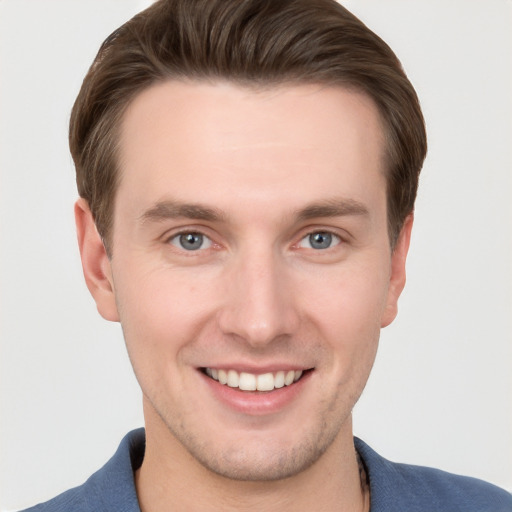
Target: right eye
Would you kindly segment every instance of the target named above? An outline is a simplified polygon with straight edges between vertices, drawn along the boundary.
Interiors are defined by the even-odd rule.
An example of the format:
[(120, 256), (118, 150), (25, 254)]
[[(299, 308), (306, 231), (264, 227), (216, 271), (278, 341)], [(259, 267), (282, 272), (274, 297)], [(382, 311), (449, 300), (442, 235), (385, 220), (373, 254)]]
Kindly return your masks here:
[(176, 235), (169, 239), (169, 242), (174, 246), (180, 249), (188, 251), (196, 251), (210, 248), (212, 245), (212, 241), (206, 236), (201, 233), (195, 232), (184, 232)]

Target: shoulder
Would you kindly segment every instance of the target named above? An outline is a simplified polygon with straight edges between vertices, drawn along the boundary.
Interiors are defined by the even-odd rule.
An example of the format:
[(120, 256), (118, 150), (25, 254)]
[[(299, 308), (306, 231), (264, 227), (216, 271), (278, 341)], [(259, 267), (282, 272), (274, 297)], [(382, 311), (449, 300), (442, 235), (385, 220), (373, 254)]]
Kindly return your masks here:
[(135, 489), (134, 478), (134, 472), (141, 464), (145, 447), (145, 437), (143, 428), (129, 433), (122, 441), (113, 457), (99, 470), (95, 473), (82, 485), (69, 490), (48, 501), (27, 509), (22, 512), (103, 512), (115, 510), (121, 512), (140, 512)]
[(356, 448), (366, 467), (370, 482), (372, 512), (377, 512), (391, 510), (395, 511), (420, 512), (444, 511), (457, 512), (512, 512), (512, 494), (498, 487), (478, 479), (452, 474), (436, 469), (405, 464), (394, 463), (383, 458), (362, 441), (355, 438)]
[(84, 488), (86, 484), (80, 486), (69, 490), (48, 501), (29, 508), (20, 512), (61, 512), (73, 510), (75, 512), (89, 511), (84, 494)]

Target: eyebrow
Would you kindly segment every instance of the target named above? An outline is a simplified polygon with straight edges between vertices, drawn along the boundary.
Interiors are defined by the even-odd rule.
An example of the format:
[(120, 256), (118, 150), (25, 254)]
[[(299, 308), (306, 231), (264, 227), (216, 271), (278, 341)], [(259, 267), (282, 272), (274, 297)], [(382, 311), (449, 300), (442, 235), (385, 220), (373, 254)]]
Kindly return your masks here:
[(208, 221), (212, 222), (225, 220), (225, 215), (218, 209), (194, 203), (184, 203), (172, 200), (167, 200), (158, 203), (144, 212), (138, 219), (143, 223), (150, 221), (163, 221), (167, 219), (181, 218), (185, 218)]
[[(167, 219), (184, 218), (213, 222), (226, 221), (226, 215), (221, 211), (215, 208), (195, 203), (184, 203), (172, 200), (165, 200), (157, 203), (142, 214), (138, 219), (143, 223), (150, 221), (163, 221)], [(313, 203), (295, 212), (295, 217), (298, 221), (302, 222), (316, 218), (326, 217), (353, 216), (368, 216), (369, 212), (367, 208), (364, 204), (352, 199), (341, 199), (335, 198)]]
[(324, 217), (355, 216), (369, 216), (369, 209), (361, 202), (351, 199), (336, 199), (330, 199), (316, 203), (313, 203), (298, 211), (296, 215), (299, 221), (303, 221), (310, 220), (315, 218)]

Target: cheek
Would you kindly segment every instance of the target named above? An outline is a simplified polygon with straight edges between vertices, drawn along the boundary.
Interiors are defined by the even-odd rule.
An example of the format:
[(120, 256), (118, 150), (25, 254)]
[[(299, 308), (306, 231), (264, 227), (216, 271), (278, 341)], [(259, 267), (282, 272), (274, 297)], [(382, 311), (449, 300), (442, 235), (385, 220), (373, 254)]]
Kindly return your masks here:
[(142, 274), (131, 272), (128, 278), (117, 280), (116, 297), (121, 322), (128, 351), (136, 371), (142, 367), (160, 367), (180, 359), (180, 349), (192, 340), (196, 339), (204, 318), (208, 313), (205, 306), (209, 301), (207, 291), (201, 288), (195, 280), (182, 279), (168, 270)]
[(337, 272), (333, 272), (321, 279), (310, 279), (309, 288), (313, 291), (308, 296), (308, 300), (305, 309), (315, 316), (318, 323), (323, 325), (331, 331), (351, 331), (356, 339), (366, 333), (379, 331), (381, 319), (387, 300), (389, 278), (385, 266), (380, 269), (365, 265), (363, 268), (347, 267)]
[(381, 320), (385, 308), (388, 284), (386, 272), (368, 268), (364, 271), (348, 268), (324, 281), (330, 285), (315, 288), (315, 292), (311, 294), (308, 304), (304, 307), (324, 342), (328, 344), (333, 356), (329, 363), (336, 374), (340, 376), (339, 385), (344, 385), (351, 380), (357, 388), (363, 387), (374, 361), (379, 341)]

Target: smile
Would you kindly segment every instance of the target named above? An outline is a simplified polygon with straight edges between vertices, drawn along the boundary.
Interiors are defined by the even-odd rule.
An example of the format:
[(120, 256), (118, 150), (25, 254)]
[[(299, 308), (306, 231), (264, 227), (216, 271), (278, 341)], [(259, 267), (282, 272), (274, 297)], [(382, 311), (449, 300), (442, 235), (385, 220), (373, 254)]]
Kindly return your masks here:
[(304, 371), (300, 370), (279, 371), (272, 373), (267, 373), (258, 375), (245, 372), (238, 372), (232, 369), (223, 369), (205, 368), (204, 372), (215, 381), (233, 388), (238, 388), (243, 391), (270, 391), (291, 385), (302, 377)]

